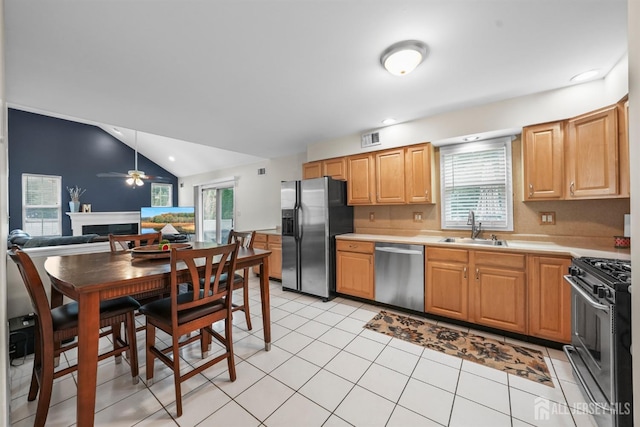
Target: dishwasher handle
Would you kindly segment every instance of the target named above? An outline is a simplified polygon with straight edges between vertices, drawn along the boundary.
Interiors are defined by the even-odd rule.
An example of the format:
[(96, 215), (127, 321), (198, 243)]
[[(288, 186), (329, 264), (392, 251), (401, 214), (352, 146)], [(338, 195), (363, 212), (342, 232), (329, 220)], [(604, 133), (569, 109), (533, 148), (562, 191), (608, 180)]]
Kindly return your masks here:
[(422, 255), (423, 253), (421, 250), (407, 249), (402, 248), (385, 246), (380, 246), (382, 247), (375, 247), (375, 251), (391, 253), (399, 254), (418, 255)]

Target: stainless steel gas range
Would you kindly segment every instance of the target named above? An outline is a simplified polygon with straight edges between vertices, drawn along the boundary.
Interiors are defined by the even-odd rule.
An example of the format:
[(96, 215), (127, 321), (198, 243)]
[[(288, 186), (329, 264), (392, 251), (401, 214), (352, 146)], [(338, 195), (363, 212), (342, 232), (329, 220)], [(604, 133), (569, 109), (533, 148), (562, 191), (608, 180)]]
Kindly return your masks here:
[(632, 405), (632, 373), (630, 348), (631, 344), (631, 300), (630, 296), (631, 274), (631, 261), (584, 257), (574, 259), (565, 280), (570, 283), (572, 290), (572, 336), (571, 345), (565, 346), (564, 350), (572, 366), (573, 372), (589, 402), (586, 411), (593, 414), (600, 426), (615, 427), (633, 426)]

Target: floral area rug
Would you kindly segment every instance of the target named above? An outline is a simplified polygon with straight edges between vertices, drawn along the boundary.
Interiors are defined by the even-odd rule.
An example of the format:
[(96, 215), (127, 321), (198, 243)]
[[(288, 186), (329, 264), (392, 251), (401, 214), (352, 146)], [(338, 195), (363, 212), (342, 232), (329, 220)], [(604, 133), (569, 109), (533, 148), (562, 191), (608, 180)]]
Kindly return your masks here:
[(428, 322), (382, 311), (365, 325), (364, 328), (407, 341), (433, 350), (438, 351), (528, 379), (550, 387), (554, 387), (547, 365), (541, 351), (492, 339), (436, 325)]

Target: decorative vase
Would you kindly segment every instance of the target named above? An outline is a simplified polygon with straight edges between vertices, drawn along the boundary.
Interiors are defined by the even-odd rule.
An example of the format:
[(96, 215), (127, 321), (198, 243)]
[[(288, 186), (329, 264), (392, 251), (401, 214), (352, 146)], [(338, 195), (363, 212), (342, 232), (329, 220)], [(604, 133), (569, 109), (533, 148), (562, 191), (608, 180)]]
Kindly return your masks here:
[(70, 212), (79, 212), (80, 210), (80, 202), (78, 201), (70, 201), (69, 204)]

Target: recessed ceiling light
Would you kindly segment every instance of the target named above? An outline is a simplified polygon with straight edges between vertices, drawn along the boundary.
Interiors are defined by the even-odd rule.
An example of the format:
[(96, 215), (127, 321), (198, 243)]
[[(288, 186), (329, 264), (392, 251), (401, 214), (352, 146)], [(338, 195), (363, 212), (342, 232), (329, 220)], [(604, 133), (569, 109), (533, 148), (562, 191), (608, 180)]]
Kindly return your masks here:
[(413, 40), (406, 40), (394, 44), (385, 49), (380, 58), (381, 65), (393, 75), (403, 76), (413, 71), (423, 61), (427, 54), (427, 45), (421, 41)]
[(392, 118), (386, 118), (388, 119), (384, 119), (382, 122), (383, 125), (391, 125), (396, 123), (396, 119)]
[(168, 159), (173, 162), (175, 161), (175, 157), (173, 156), (169, 156)]
[(578, 74), (574, 76), (570, 79), (572, 82), (580, 82), (585, 81), (594, 77), (598, 75), (600, 71), (596, 70), (590, 70), (585, 72)]
[(463, 141), (467, 142), (474, 141), (478, 140), (480, 137), (476, 135), (472, 135), (463, 138)]

